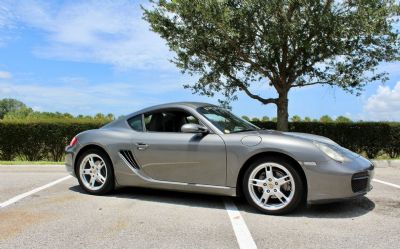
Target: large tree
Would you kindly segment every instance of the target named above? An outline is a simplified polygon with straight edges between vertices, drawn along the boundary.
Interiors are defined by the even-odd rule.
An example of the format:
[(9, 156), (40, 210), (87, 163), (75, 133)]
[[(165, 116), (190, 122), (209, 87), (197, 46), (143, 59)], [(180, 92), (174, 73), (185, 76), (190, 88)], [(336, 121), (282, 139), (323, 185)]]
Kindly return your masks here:
[[(144, 17), (150, 24), (153, 31), (158, 32), (176, 54), (173, 62), (184, 72), (201, 76), (197, 82), (185, 86), (191, 88), (196, 93), (212, 96), (217, 92), (222, 93), (226, 100), (236, 100), (236, 91), (241, 91), (264, 104), (273, 104), (277, 105), (278, 130), (288, 130), (288, 93), (293, 88), (314, 85), (324, 85), (337, 86), (351, 93), (359, 93), (367, 83), (386, 80), (387, 74), (376, 69), (380, 62), (399, 60), (399, 34), (393, 27), (399, 7), (397, 1), (389, 0), (249, 0), (160, 0), (152, 1), (153, 7), (145, 10)], [(276, 95), (265, 97), (265, 93), (252, 91), (251, 85), (260, 81), (276, 89)]]
[(6, 114), (9, 113), (18, 111), (27, 107), (24, 103), (15, 99), (7, 98), (3, 98), (5, 99), (0, 99), (0, 119), (3, 119)]

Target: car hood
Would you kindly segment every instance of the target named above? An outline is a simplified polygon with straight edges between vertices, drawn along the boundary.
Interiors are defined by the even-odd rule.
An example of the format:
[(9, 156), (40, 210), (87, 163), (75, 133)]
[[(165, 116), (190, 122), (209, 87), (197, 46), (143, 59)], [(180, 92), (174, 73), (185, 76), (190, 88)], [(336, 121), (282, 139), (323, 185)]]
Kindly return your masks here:
[(336, 146), (340, 146), (337, 143), (330, 139), (326, 137), (321, 136), (312, 134), (295, 132), (283, 132), (272, 130), (261, 130), (257, 132), (262, 135), (263, 134), (267, 135), (268, 134), (278, 135), (289, 136), (303, 139), (311, 141), (315, 141), (324, 143)]

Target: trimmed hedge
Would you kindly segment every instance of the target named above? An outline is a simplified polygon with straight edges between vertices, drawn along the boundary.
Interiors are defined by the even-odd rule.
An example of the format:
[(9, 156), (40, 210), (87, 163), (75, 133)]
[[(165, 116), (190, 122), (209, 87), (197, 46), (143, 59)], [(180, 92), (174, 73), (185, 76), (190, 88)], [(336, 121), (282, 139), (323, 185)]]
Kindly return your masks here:
[[(65, 147), (75, 135), (85, 130), (98, 128), (104, 125), (106, 121), (82, 121), (70, 119), (72, 120), (27, 121), (0, 121), (0, 160), (12, 160), (16, 158), (24, 160), (34, 161), (41, 160), (62, 161)], [(384, 153), (393, 158), (400, 156), (400, 123), (363, 122), (355, 123), (331, 123), (309, 122), (293, 122), (289, 124), (289, 131), (309, 133), (325, 136), (337, 142), (341, 145), (349, 149), (359, 153), (365, 153), (370, 158), (374, 158), (380, 153)], [(270, 122), (254, 121), (253, 123), (258, 126), (265, 129), (276, 129), (276, 123)]]
[(85, 130), (98, 128), (104, 125), (104, 122), (94, 121), (86, 121), (82, 122), (74, 120), (68, 121), (33, 121), (29, 122), (23, 121), (4, 121), (0, 122), (0, 160), (11, 160), (18, 158), (23, 160), (34, 161), (42, 160), (61, 161), (63, 160), (65, 146), (69, 144), (70, 140), (77, 134)]

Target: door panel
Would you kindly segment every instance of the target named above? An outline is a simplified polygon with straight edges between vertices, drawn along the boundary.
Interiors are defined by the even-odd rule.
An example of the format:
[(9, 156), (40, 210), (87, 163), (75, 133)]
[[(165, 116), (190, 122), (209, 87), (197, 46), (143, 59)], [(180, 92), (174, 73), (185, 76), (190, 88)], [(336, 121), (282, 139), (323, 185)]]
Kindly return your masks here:
[(205, 135), (186, 133), (164, 132), (143, 132), (141, 133), (135, 133), (133, 141), (133, 151), (138, 162), (144, 173), (153, 179), (167, 181), (213, 185), (225, 186), (226, 182), (226, 153), (225, 144), (221, 137), (216, 134), (209, 134)]

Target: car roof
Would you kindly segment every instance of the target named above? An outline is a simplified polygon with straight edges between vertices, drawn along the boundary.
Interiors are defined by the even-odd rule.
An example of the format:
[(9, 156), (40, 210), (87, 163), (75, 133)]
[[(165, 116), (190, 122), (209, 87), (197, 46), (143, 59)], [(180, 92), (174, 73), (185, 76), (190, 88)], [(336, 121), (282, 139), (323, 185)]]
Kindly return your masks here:
[[(187, 101), (189, 102), (175, 102), (167, 103), (159, 105), (152, 106), (152, 107), (157, 108), (165, 108), (177, 106), (186, 106), (194, 108), (196, 108), (204, 106), (213, 106), (213, 104), (202, 102), (191, 102)], [(149, 108), (151, 108), (150, 106)]]
[(136, 113), (142, 113), (150, 111), (155, 111), (153, 110), (172, 108), (187, 107), (195, 109), (200, 107), (207, 106), (216, 106), (214, 105), (209, 103), (201, 102), (170, 102), (172, 103), (168, 103), (156, 105), (142, 109), (142, 110), (135, 112)]

